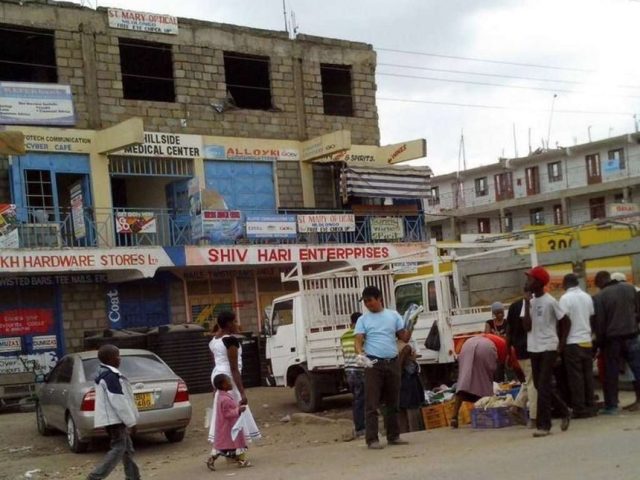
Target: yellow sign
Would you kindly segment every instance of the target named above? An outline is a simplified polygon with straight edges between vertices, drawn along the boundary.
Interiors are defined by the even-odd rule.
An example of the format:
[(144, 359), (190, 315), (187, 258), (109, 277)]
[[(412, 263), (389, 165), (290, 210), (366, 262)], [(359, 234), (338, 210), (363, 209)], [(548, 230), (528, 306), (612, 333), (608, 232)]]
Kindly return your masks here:
[(0, 155), (21, 155), (25, 154), (24, 134), (22, 132), (8, 131), (0, 132)]
[(120, 150), (131, 145), (144, 143), (144, 135), (143, 120), (137, 116), (129, 119), (107, 128), (96, 132), (96, 146), (98, 153), (109, 153)]
[(337, 152), (341, 152), (351, 148), (351, 132), (347, 130), (341, 130), (320, 136), (302, 143), (302, 160), (306, 161), (333, 154)]
[(386, 166), (411, 160), (422, 158), (426, 156), (426, 141), (422, 139), (410, 141), (381, 147), (368, 145), (354, 145), (348, 150), (314, 159), (314, 163), (344, 162), (350, 165), (359, 166)]
[(26, 151), (40, 151), (64, 153), (91, 153), (95, 132), (87, 130), (28, 127), (11, 128), (12, 131), (18, 131), (24, 133), (24, 143)]

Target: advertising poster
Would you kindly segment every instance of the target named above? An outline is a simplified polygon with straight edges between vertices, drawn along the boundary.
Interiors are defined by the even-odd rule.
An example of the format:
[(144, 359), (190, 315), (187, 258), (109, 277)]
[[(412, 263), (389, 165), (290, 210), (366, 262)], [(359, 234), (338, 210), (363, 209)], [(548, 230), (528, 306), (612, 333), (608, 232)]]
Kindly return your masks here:
[(109, 27), (113, 28), (142, 32), (178, 35), (178, 20), (175, 16), (119, 9), (115, 8), (108, 8)]
[(47, 84), (19, 82), (0, 82), (0, 124), (39, 125), (75, 126), (75, 116), (70, 85)]
[(355, 216), (352, 214), (312, 214), (308, 215), (298, 215), (297, 218), (299, 232), (303, 233), (316, 232), (351, 232), (355, 231)]
[(296, 216), (292, 215), (271, 215), (267, 216), (248, 216), (246, 222), (246, 230), (247, 238), (254, 239), (267, 239), (271, 238), (288, 239), (295, 239), (297, 236), (297, 231)]
[(402, 217), (372, 217), (370, 220), (371, 236), (372, 240), (398, 240), (404, 238), (404, 222)]
[(16, 309), (0, 312), (0, 335), (5, 336), (11, 335), (17, 336), (48, 333), (53, 325), (53, 311), (50, 309), (24, 308), (22, 309)]
[(124, 234), (156, 233), (156, 219), (153, 212), (116, 212), (116, 225), (117, 233)]
[(77, 182), (70, 187), (70, 198), (72, 222), (75, 240), (80, 240), (86, 236), (86, 228), (84, 216), (84, 206), (81, 182)]
[(16, 213), (16, 206), (13, 204), (0, 204), (0, 248), (19, 248), (19, 240), (18, 223)]
[[(224, 243), (235, 240), (242, 237), (244, 233), (244, 227), (243, 216), (240, 211), (222, 210), (203, 210), (195, 221), (198, 235), (195, 240), (204, 240), (210, 243)], [(192, 236), (193, 232), (194, 221), (192, 221)]]

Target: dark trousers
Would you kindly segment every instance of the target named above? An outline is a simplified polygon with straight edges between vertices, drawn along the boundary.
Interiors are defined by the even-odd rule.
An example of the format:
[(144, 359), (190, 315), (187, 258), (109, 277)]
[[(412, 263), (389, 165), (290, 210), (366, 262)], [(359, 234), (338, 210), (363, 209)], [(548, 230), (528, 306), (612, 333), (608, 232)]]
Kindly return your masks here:
[(561, 415), (566, 416), (570, 414), (567, 406), (558, 395), (553, 388), (553, 375), (557, 357), (557, 351), (547, 351), (539, 353), (530, 353), (530, 357), (532, 366), (533, 379), (538, 395), (536, 426), (539, 430), (549, 431), (551, 428), (551, 414), (552, 408), (557, 410)]
[(365, 378), (364, 369), (360, 368), (358, 369), (347, 369), (345, 372), (348, 385), (353, 396), (352, 411), (355, 432), (358, 434), (365, 430)]
[(390, 360), (378, 359), (374, 365), (365, 369), (365, 418), (366, 440), (367, 444), (378, 441), (378, 410), (381, 400), (384, 404), (383, 414), (384, 414), (386, 434), (388, 440), (396, 440), (399, 436), (398, 412), (401, 377), (400, 366), (397, 358)]
[(632, 338), (609, 338), (605, 340), (604, 346), (605, 368), (605, 377), (604, 388), (605, 406), (608, 408), (614, 408), (618, 406), (618, 377), (620, 373), (620, 359), (623, 359), (629, 366), (637, 383), (640, 379), (640, 338), (637, 336)]
[(563, 360), (568, 382), (570, 392), (571, 406), (577, 416), (592, 413), (594, 407), (593, 360), (591, 347), (584, 348), (577, 344), (570, 345), (566, 345), (563, 354)]
[(134, 452), (132, 441), (126, 426), (122, 424), (106, 426), (106, 430), (110, 439), (110, 449), (102, 461), (87, 477), (88, 480), (101, 480), (107, 477), (115, 468), (122, 461), (124, 468), (125, 480), (141, 480), (139, 469), (132, 457)]

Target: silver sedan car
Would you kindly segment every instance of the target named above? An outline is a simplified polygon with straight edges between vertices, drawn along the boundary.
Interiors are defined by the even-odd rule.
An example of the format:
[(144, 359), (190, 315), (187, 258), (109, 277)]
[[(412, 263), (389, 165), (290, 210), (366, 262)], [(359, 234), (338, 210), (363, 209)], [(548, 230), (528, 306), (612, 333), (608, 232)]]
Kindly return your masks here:
[[(96, 350), (65, 355), (37, 388), (36, 416), (38, 431), (43, 435), (48, 435), (57, 430), (66, 432), (68, 446), (73, 452), (80, 453), (86, 451), (92, 438), (106, 436), (106, 430), (94, 428), (95, 381), (100, 365)], [(169, 442), (180, 442), (184, 437), (186, 428), (192, 416), (192, 409), (186, 384), (155, 354), (146, 350), (120, 349), (121, 363), (119, 370), (131, 383), (140, 416), (137, 426), (137, 433), (163, 432)]]

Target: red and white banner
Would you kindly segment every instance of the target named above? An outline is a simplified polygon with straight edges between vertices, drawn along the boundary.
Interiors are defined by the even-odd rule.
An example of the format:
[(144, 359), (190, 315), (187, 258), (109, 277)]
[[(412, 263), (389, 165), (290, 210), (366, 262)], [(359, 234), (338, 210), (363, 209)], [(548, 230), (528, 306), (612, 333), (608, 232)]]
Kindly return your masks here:
[(26, 335), (48, 333), (53, 325), (53, 309), (38, 309), (30, 308), (28, 309), (17, 309), (0, 312), (0, 335), (4, 336), (11, 335), (15, 335), (19, 336)]
[(55, 250), (41, 250), (28, 252), (4, 251), (0, 250), (0, 271), (4, 273), (63, 273), (93, 271), (131, 270), (138, 270), (146, 277), (153, 277), (158, 268), (174, 266), (174, 263), (162, 247), (146, 247), (144, 248), (93, 249)]
[(379, 261), (383, 262), (418, 252), (427, 248), (427, 244), (419, 243), (403, 244), (320, 245), (238, 246), (185, 247), (186, 259), (186, 266), (229, 265), (255, 265), (329, 262), (338, 261), (365, 263)]

